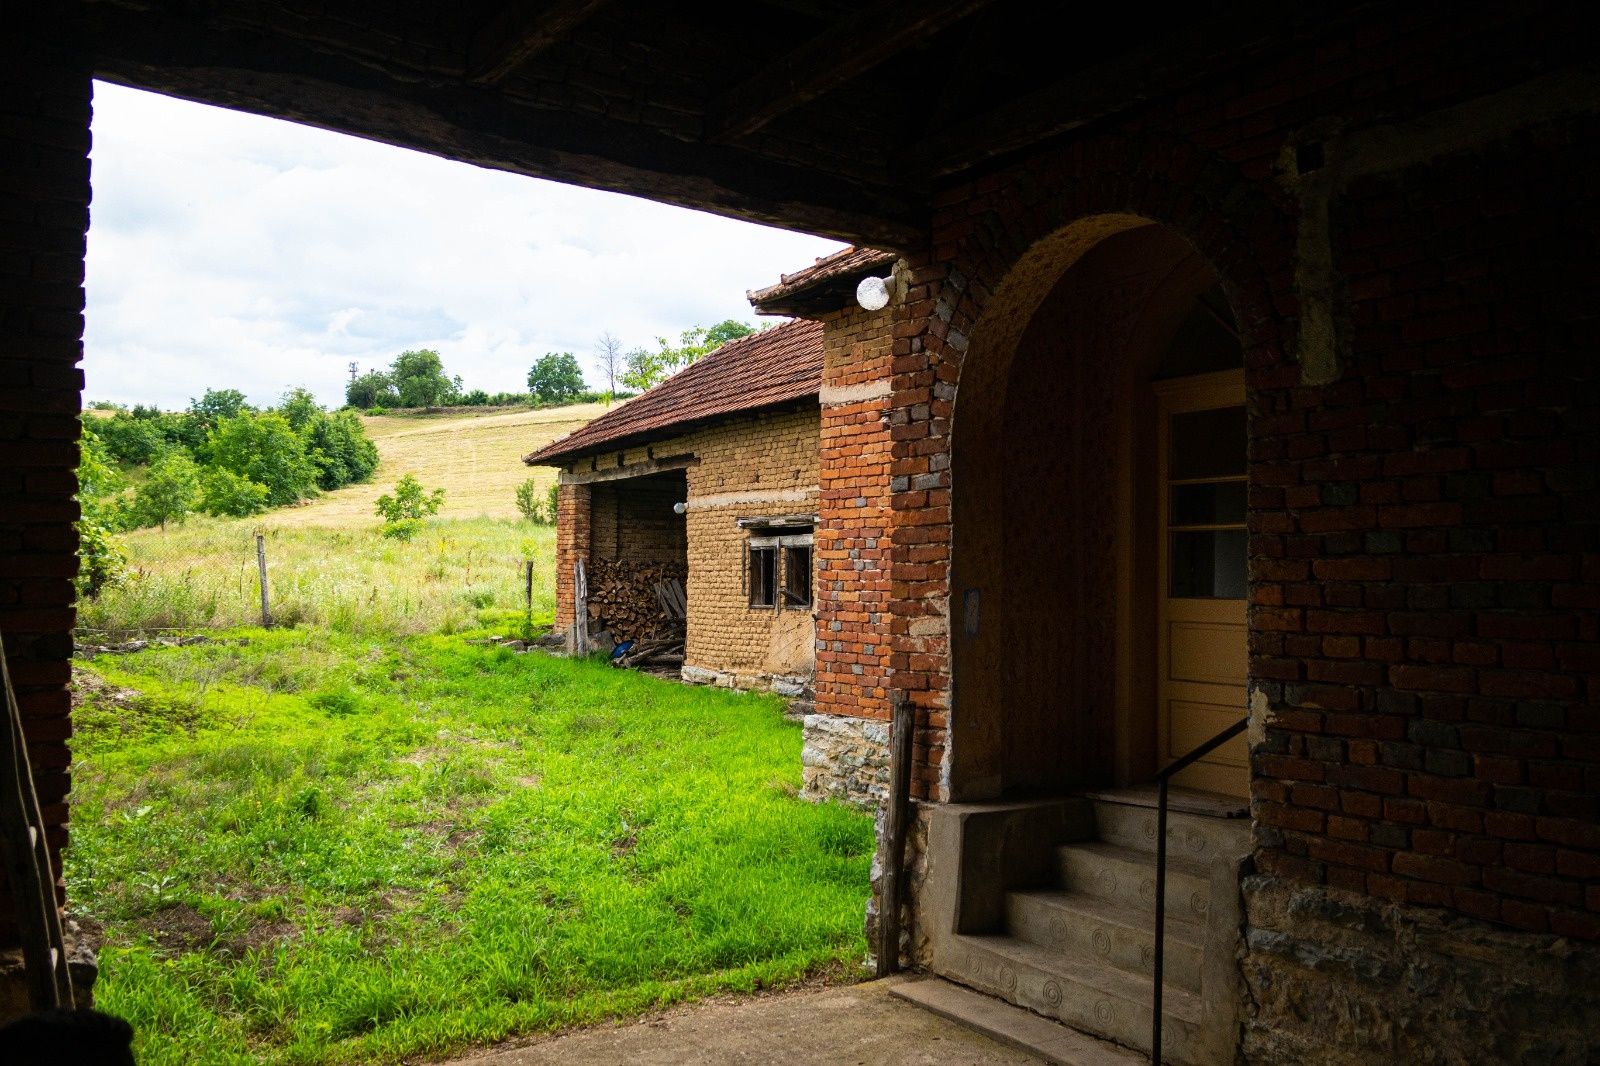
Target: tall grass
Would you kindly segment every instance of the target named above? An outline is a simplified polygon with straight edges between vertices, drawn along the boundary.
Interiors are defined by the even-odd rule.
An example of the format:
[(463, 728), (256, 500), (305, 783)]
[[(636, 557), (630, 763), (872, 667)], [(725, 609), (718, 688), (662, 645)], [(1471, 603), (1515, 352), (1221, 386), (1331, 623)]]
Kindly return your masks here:
[(533, 615), (544, 619), (554, 612), (554, 529), (492, 518), (433, 520), (409, 543), (379, 537), (376, 522), (348, 528), (285, 524), (269, 515), (258, 521), (194, 517), (180, 525), (135, 531), (121, 538), (131, 564), (125, 578), (79, 608), (81, 629), (116, 634), (165, 629), (201, 629), (256, 624), (260, 622), (255, 533), (266, 535), (269, 596), (274, 624), (311, 624), (346, 633), (409, 634), (458, 631), (478, 624), (487, 612), (525, 611), (525, 562), (534, 561)]
[(798, 800), (800, 735), (774, 698), (683, 687), (605, 666), (467, 643), (459, 637), (386, 638), (305, 629), (243, 632), (249, 643), (216, 643), (97, 659), (77, 722), (74, 831), (66, 872), (75, 912), (105, 929), (99, 1004), (135, 1024), (141, 1063), (360, 1063), (440, 1055), (471, 1042), (623, 1015), (719, 990), (748, 990), (859, 961), (873, 829), (865, 814)]

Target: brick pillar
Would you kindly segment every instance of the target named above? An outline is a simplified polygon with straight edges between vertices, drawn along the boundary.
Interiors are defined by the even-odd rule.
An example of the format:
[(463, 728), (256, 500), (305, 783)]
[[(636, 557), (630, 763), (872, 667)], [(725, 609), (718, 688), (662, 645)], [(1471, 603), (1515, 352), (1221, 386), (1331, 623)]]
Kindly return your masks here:
[(890, 665), (889, 628), (889, 524), (891, 427), (888, 412), (892, 312), (867, 312), (853, 306), (824, 318), (824, 368), (821, 395), (819, 510), (814, 549), (817, 587), (816, 713), (807, 717), (805, 732), (805, 793), (811, 797), (870, 802), (885, 788)]
[(581, 557), (587, 566), (590, 551), (591, 495), (588, 485), (564, 485), (560, 487), (558, 497), (556, 558), (556, 600), (555, 625), (558, 630), (564, 630), (576, 621), (574, 564)]
[[(45, 41), (58, 35), (29, 21), (50, 16), (25, 15), (0, 41), (0, 206), (0, 628), (21, 707), (36, 784), (57, 869), (66, 839), (70, 720), (69, 683), (75, 613), (73, 579), (77, 571), (76, 478), (82, 376), (78, 368), (83, 327), (83, 261), (88, 224), (91, 75), (88, 63)], [(18, 942), (9, 890), (0, 885), (0, 950)], [(17, 1006), (0, 988), (0, 1016)]]

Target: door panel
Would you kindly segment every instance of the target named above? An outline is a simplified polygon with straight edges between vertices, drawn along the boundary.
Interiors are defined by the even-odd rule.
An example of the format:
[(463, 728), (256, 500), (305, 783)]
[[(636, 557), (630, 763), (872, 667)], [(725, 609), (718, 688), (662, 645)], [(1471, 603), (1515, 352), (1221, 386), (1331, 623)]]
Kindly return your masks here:
[[(1158, 628), (1158, 751), (1165, 766), (1238, 720), (1247, 710), (1245, 467), (1246, 439), (1243, 372), (1227, 372), (1158, 383), (1158, 462), (1157, 481), (1159, 535)], [(1248, 795), (1248, 748), (1242, 735), (1172, 778), (1176, 785), (1239, 796)]]

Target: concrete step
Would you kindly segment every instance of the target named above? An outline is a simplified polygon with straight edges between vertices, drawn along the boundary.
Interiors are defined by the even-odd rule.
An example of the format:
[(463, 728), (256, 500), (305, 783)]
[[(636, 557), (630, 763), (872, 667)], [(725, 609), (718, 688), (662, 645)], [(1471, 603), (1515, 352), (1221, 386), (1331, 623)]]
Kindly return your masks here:
[[(1149, 912), (1081, 894), (1056, 890), (1013, 891), (1007, 894), (1007, 929), (1015, 937), (1050, 949), (1101, 962), (1143, 977), (1152, 977), (1154, 960), (1154, 922)], [(1168, 984), (1199, 992), (1204, 931), (1191, 922), (1169, 916), (1166, 923), (1164, 968)]]
[[(1148, 1052), (1151, 1022), (1151, 981), (1106, 965), (1059, 953), (1011, 936), (956, 935), (955, 940), (961, 953), (958, 976), (970, 986), (1108, 1041)], [(1163, 1009), (1164, 1057), (1180, 1062), (1202, 1061), (1203, 1050), (1200, 1042), (1201, 1002), (1196, 994), (1169, 984), (1165, 987)]]
[(999, 1042), (1031, 1053), (1057, 1066), (1139, 1066), (1146, 1062), (1146, 1056), (1066, 1027), (1000, 1000), (938, 978), (923, 978), (898, 982), (890, 988), (890, 994), (950, 1020), (969, 1027)]
[[(1205, 863), (1217, 861), (1235, 862), (1250, 852), (1250, 833), (1248, 819), (1223, 818), (1169, 811), (1167, 830), (1169, 858), (1183, 858)], [(1097, 837), (1103, 842), (1155, 854), (1158, 812), (1147, 806), (1097, 800), (1094, 804)]]
[[(1056, 850), (1057, 864), (1062, 886), (1070, 891), (1120, 905), (1128, 912), (1154, 913), (1156, 866), (1154, 854), (1145, 851), (1099, 842), (1060, 845)], [(1173, 919), (1204, 923), (1210, 910), (1210, 871), (1207, 865), (1187, 858), (1169, 856), (1166, 874), (1166, 912)]]

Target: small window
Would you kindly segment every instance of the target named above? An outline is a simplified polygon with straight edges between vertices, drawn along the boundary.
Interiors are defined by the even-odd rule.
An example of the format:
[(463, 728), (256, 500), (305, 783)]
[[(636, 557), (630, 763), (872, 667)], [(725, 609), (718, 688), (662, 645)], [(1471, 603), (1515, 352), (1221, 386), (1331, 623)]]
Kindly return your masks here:
[(748, 546), (748, 589), (750, 606), (771, 608), (776, 606), (778, 546)]
[(750, 608), (810, 610), (813, 600), (812, 529), (808, 526), (787, 526), (780, 528), (760, 527), (753, 530), (744, 547), (744, 584)]
[(812, 549), (810, 544), (785, 544), (782, 550), (782, 593), (785, 607), (808, 608), (812, 606)]

